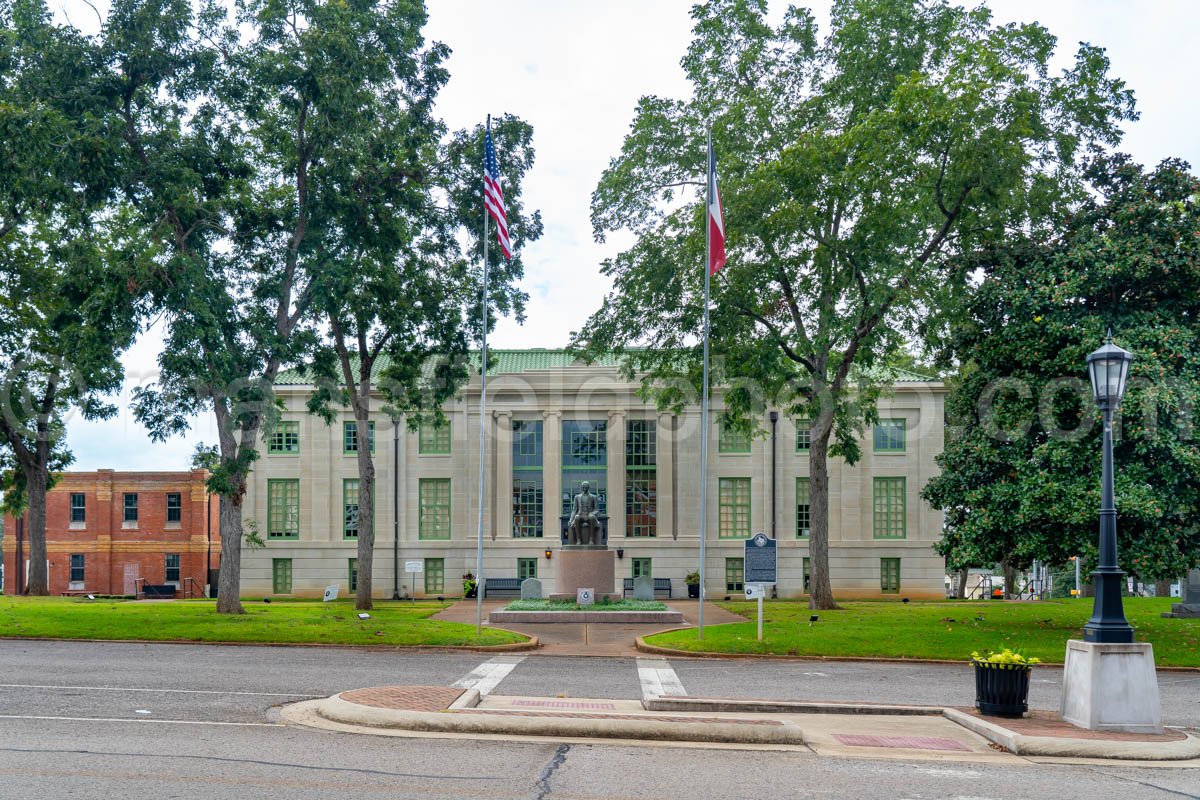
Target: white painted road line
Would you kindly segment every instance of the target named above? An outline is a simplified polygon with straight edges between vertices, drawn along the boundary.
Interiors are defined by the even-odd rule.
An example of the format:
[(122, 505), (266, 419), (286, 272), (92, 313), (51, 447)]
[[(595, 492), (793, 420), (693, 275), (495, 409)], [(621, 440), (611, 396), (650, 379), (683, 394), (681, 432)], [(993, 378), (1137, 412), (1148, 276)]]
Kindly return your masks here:
[(31, 685), (27, 684), (0, 684), (0, 688), (51, 689), (126, 692), (169, 693), (221, 695), (309, 698), (314, 699), (324, 695), (315, 695), (291, 693), (278, 693), (231, 691), (168, 689), (84, 686)]
[(166, 724), (245, 727), (286, 727), (280, 723), (258, 723), (188, 720), (153, 719), (139, 718), (108, 718), (20, 715), (0, 715), (0, 719), (17, 720), (86, 722), (103, 722), (149, 724)]
[(637, 658), (639, 678), (642, 688), (643, 698), (671, 696), (685, 696), (688, 695), (679, 678), (673, 669), (665, 659), (651, 659)]
[(500, 682), (519, 664), (527, 657), (523, 655), (506, 655), (493, 658), (477, 667), (468, 675), (451, 685), (456, 688), (479, 690), (480, 696), (485, 696), (493, 691)]

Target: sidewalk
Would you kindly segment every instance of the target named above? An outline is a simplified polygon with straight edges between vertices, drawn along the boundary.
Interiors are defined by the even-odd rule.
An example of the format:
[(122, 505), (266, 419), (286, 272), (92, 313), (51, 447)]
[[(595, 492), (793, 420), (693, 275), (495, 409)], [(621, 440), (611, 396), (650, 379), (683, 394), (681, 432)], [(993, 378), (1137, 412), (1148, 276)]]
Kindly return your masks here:
[[(643, 655), (637, 648), (637, 639), (672, 627), (659, 624), (583, 623), (556, 623), (516, 624), (507, 623), (495, 626), (538, 638), (541, 645), (537, 653), (544, 655), (632, 657)], [(475, 624), (477, 617), (476, 600), (462, 600), (433, 616), (433, 619)], [(704, 606), (705, 625), (744, 622), (745, 618), (728, 611), (708, 601)], [(691, 600), (664, 600), (669, 609), (681, 612), (686, 625), (696, 625), (698, 621), (699, 601)], [(483, 601), (483, 617), (486, 625), (489, 613), (507, 605), (512, 599), (488, 600)]]
[(1020, 761), (1024, 758), (1102, 759), (1172, 766), (1200, 767), (1200, 739), (1172, 729), (1161, 735), (1101, 733), (1079, 730), (1042, 711), (1019, 721), (979, 716), (973, 709), (845, 703), (815, 703), (683, 697), (649, 698), (645, 701), (592, 698), (481, 696), (478, 691), (438, 686), (370, 687), (288, 706), (281, 712), (288, 722), (337, 731), (379, 735), (410, 735), (416, 733), (469, 736), (544, 737), (605, 741), (737, 745), (801, 751), (827, 756), (965, 761)]

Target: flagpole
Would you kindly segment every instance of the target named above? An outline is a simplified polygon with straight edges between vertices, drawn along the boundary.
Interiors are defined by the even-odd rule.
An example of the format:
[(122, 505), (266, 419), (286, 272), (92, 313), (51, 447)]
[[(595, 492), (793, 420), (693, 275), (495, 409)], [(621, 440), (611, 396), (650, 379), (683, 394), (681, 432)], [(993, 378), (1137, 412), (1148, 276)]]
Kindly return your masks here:
[[(482, 248), (483, 256), (483, 275), (481, 299), (482, 337), (480, 372), (481, 383), (478, 494), (478, 529), (476, 583), (477, 636), (482, 636), (482, 607), (484, 580), (483, 544), (484, 540), (485, 470), (486, 436), (487, 421), (486, 414), (487, 327), (488, 323), (488, 211), (486, 201), (484, 203)], [(490, 113), (487, 117), (487, 131), (490, 135)], [(486, 198), (486, 184), (482, 196)]]
[(706, 188), (704, 218), (706, 245), (704, 267), (703, 360), (703, 370), (701, 404), (701, 468), (699, 533), (700, 537), (699, 558), (700, 594), (698, 620), (698, 640), (702, 640), (704, 631), (704, 608), (706, 579), (705, 556), (706, 552), (707, 522), (709, 413), (709, 313), (711, 238), (710, 210), (712, 202), (712, 183), (713, 157), (711, 133), (711, 124), (707, 131)]

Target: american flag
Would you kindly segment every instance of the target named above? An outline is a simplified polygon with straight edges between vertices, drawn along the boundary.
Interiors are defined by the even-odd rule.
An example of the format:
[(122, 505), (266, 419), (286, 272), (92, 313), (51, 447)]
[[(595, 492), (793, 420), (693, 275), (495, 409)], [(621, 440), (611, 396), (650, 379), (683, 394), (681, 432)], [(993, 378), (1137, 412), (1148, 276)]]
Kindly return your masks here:
[(503, 194), (499, 182), (499, 176), (498, 164), (489, 125), (485, 134), (484, 200), (487, 211), (496, 224), (498, 242), (506, 259), (511, 259), (512, 255), (506, 216)]

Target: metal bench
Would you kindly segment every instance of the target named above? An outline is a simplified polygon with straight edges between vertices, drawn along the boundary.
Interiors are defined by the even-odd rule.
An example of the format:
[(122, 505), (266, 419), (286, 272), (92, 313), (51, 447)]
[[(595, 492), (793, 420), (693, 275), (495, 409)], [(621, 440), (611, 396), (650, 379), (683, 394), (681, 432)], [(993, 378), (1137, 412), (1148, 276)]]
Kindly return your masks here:
[(174, 599), (177, 595), (177, 587), (172, 584), (163, 584), (159, 585), (153, 584), (143, 584), (141, 591), (141, 595), (143, 599), (160, 598), (169, 598)]
[[(653, 578), (654, 588), (655, 593), (665, 592), (669, 600), (672, 595), (671, 578)], [(634, 578), (624, 578), (623, 583), (623, 596), (627, 596), (633, 592), (634, 584)]]
[(501, 578), (485, 577), (484, 582), (484, 599), (492, 594), (513, 594), (520, 595), (522, 578)]

